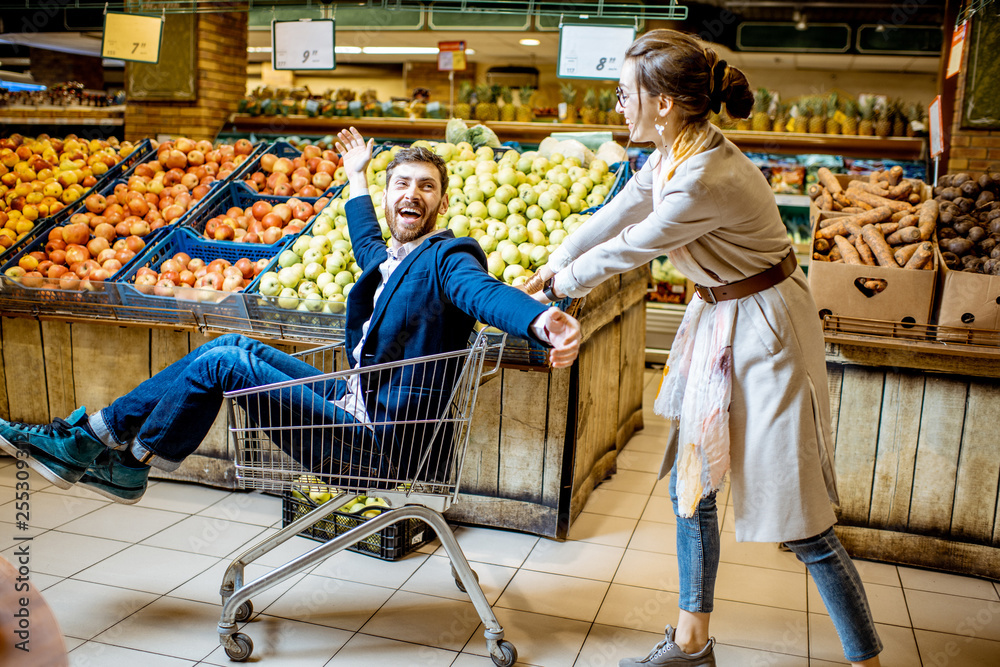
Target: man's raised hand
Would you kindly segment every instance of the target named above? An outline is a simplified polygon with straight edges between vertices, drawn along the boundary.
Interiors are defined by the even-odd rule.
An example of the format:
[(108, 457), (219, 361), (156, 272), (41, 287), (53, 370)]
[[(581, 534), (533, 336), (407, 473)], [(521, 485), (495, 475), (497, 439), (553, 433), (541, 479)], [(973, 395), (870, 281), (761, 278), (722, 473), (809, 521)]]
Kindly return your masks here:
[(366, 170), (372, 158), (373, 144), (374, 140), (370, 139), (366, 142), (363, 137), (353, 126), (348, 129), (338, 132), (338, 140), (335, 144), (336, 150), (342, 155), (344, 168), (350, 182), (359, 179), (365, 179), (366, 186)]
[(556, 308), (550, 308), (542, 315), (545, 328), (548, 334), (549, 343), (553, 346), (549, 353), (550, 363), (553, 368), (570, 367), (578, 355), (580, 346), (581, 334), (580, 324), (575, 318)]

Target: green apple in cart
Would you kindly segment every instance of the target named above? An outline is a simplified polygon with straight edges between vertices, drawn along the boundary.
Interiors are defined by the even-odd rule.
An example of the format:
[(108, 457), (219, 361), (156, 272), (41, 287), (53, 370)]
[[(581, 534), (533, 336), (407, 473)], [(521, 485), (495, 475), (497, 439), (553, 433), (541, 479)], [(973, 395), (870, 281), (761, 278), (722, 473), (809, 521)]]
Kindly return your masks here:
[(278, 265), (283, 268), (286, 268), (292, 266), (301, 262), (301, 258), (297, 253), (290, 249), (286, 249), (281, 252), (278, 257)]
[(323, 311), (325, 304), (321, 294), (318, 292), (312, 292), (307, 294), (303, 302), (305, 307), (309, 312), (318, 313)]
[(343, 292), (343, 287), (334, 281), (333, 276), (329, 274), (325, 274), (331, 277), (330, 278), (321, 289), (323, 297), (330, 300), (334, 295), (341, 295)]
[(382, 498), (376, 497), (369, 497), (366, 501), (366, 506), (376, 506), (389, 507), (388, 502)]
[(302, 264), (307, 265), (313, 263), (323, 263), (326, 256), (326, 253), (314, 248), (309, 247), (304, 252), (302, 256)]
[(335, 226), (333, 218), (323, 215), (319, 215), (315, 221), (312, 228), (312, 233), (316, 235), (326, 235), (330, 232), (335, 229)]
[(277, 296), (280, 292), (283, 286), (278, 277), (278, 273), (271, 271), (261, 274), (259, 288), (260, 293), (265, 296)]
[(326, 273), (323, 265), (318, 262), (313, 262), (305, 265), (304, 274), (303, 273), (305, 279), (313, 281), (317, 281), (320, 275)]
[(294, 288), (299, 283), (303, 276), (303, 274), (293, 266), (281, 268), (277, 275), (279, 281), (284, 288)]
[(277, 301), (277, 305), (281, 308), (291, 310), (297, 309), (300, 299), (296, 290), (290, 287), (285, 287), (280, 291)]
[(338, 249), (326, 256), (324, 264), (325, 270), (329, 273), (335, 275), (346, 268), (346, 258)]
[(324, 270), (315, 278), (316, 285), (320, 289), (321, 293), (327, 285), (333, 283), (334, 285), (334, 275), (329, 273)]
[(291, 250), (301, 258), (307, 249), (309, 249), (312, 238), (312, 236), (303, 234), (294, 241)]

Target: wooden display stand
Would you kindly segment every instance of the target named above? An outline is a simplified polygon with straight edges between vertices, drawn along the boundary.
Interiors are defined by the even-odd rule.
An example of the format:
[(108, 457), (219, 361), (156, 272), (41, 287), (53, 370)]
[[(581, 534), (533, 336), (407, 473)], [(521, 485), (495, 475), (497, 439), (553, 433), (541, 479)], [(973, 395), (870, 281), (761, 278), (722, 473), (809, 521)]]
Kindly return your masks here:
[(1000, 420), (1000, 349), (982, 354), (956, 354), (925, 343), (901, 344), (897, 347), (864, 342), (859, 336), (827, 335), (827, 360), (836, 448), (835, 458), (841, 503), (836, 531), (850, 554), (855, 557), (931, 568), (1000, 580), (1000, 449), (997, 445), (996, 425)]
[[(644, 296), (650, 276), (646, 267), (607, 281), (591, 294), (580, 315), (584, 339), (578, 362), (570, 369), (509, 367), (481, 387), (462, 483), (462, 501), (448, 515), (454, 520), (480, 525), (510, 528), (552, 537), (563, 537), (594, 487), (615, 470), (616, 455), (636, 429), (642, 428), (642, 390), (645, 323)], [(213, 337), (185, 327), (64, 318), (3, 317), (0, 326), (0, 417), (32, 423), (47, 423), (85, 404), (90, 412), (106, 405)], [(225, 488), (237, 488), (225, 414), (221, 411), (201, 447), (171, 474), (153, 469), (152, 477), (195, 482)], [(266, 341), (289, 352), (312, 346)]]

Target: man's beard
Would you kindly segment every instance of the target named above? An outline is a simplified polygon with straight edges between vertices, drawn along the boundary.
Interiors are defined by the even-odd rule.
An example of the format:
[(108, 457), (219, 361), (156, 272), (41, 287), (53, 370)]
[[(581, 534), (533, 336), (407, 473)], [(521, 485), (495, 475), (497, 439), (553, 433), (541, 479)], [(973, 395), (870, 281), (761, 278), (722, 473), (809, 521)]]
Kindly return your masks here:
[[(386, 221), (392, 235), (399, 243), (404, 244), (412, 241), (433, 231), (436, 224), (437, 215), (424, 211), (422, 204), (400, 203), (395, 208), (391, 208), (386, 211)], [(397, 223), (398, 209), (412, 209), (420, 211), (425, 217), (422, 224), (418, 226), (404, 225)]]

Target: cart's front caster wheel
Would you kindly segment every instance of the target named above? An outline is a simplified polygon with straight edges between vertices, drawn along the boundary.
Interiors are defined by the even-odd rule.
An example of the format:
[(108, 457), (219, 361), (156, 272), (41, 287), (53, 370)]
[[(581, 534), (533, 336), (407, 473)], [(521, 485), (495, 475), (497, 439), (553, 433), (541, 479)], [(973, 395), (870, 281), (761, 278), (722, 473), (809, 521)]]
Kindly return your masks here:
[(251, 616), (254, 609), (252, 601), (248, 600), (240, 605), (237, 609), (234, 617), (236, 622), (246, 622)]
[(245, 662), (251, 656), (253, 649), (253, 643), (248, 635), (241, 633), (235, 633), (229, 638), (233, 641), (225, 645), (225, 652), (231, 660), (239, 662)]
[[(458, 589), (464, 593), (467, 591), (456, 570), (453, 566), (452, 571), (453, 578)], [(477, 582), (480, 581), (478, 574), (475, 570), (472, 570), (472, 573), (475, 578)]]
[(491, 653), (491, 657), (495, 665), (502, 667), (510, 667), (516, 663), (518, 655), (516, 649), (512, 643), (505, 640), (498, 641), (498, 646), (501, 656)]

